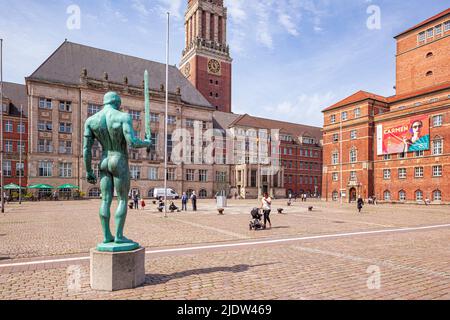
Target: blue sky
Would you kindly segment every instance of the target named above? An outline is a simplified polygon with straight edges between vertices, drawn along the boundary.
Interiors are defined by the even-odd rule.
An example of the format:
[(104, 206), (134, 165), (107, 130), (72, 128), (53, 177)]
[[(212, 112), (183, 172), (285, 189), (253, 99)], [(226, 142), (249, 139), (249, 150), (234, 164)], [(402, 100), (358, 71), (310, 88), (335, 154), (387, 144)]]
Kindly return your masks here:
[[(450, 7), (450, 1), (435, 0), (301, 0), (225, 0), (229, 15), (228, 38), (233, 59), (233, 112), (320, 126), (323, 122), (321, 110), (359, 90), (364, 90), (387, 96), (395, 94), (395, 45), (394, 36), (425, 19)], [(66, 38), (71, 41), (161, 62), (165, 62), (165, 12), (170, 11), (172, 15), (170, 63), (177, 64), (180, 60), (184, 42), (183, 16), (186, 8), (187, 0), (81, 0), (77, 1), (57, 0), (0, 0), (0, 37), (4, 38), (4, 80), (24, 84), (24, 77), (30, 75)], [(66, 12), (69, 5), (77, 5), (81, 10), (81, 28), (72, 30), (67, 29), (66, 22), (70, 15)], [(369, 29), (366, 22), (372, 14), (367, 12), (369, 6), (378, 6), (380, 10), (380, 29)]]

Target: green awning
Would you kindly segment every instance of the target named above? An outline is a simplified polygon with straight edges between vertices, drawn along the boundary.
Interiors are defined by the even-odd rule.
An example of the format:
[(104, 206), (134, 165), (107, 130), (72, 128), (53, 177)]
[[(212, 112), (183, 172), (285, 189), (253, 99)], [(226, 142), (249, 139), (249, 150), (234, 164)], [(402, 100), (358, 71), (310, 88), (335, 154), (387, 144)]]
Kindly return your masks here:
[(38, 185), (29, 186), (28, 189), (54, 189), (54, 187), (46, 184), (36, 184)]
[(8, 190), (18, 190), (22, 188), (16, 184), (12, 183), (11, 184), (5, 185), (3, 188), (3, 189)]
[(79, 187), (71, 184), (66, 184), (62, 185), (56, 188), (59, 189), (79, 189)]

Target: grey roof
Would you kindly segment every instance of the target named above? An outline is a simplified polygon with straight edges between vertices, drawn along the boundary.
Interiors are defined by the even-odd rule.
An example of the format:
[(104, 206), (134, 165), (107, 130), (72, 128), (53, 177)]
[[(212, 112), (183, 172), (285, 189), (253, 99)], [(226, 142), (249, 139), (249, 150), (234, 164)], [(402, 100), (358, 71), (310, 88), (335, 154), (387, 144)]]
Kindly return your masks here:
[(213, 126), (215, 129), (226, 130), (228, 129), (232, 122), (233, 123), (238, 117), (239, 119), (240, 115), (231, 113), (227, 113), (219, 111), (215, 111), (213, 114)]
[(20, 110), (21, 104), (23, 107), (23, 113), (25, 117), (27, 115), (27, 111), (28, 103), (26, 87), (25, 85), (7, 82), (3, 82), (3, 96), (11, 100), (9, 115), (20, 116)]
[[(161, 84), (165, 84), (165, 64), (100, 49), (66, 41), (27, 79), (36, 80), (40, 80), (61, 83), (72, 85), (79, 85), (81, 72), (83, 68), (87, 69), (88, 77), (101, 80), (105, 72), (108, 73), (108, 78), (110, 82), (123, 83), (124, 76), (128, 77), (128, 83), (132, 86), (141, 87), (145, 70), (148, 70), (150, 79), (150, 88), (154, 90), (160, 90)], [(212, 107), (199, 91), (189, 82), (175, 66), (169, 66), (169, 91), (174, 93), (179, 86), (181, 89), (182, 100), (187, 103), (194, 105), (206, 107)]]

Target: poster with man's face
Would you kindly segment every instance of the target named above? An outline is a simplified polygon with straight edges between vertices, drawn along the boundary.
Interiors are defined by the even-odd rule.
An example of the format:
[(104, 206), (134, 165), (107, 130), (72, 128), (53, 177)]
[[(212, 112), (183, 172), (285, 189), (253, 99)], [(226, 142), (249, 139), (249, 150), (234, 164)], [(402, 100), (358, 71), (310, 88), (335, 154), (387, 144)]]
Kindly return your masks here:
[(407, 152), (424, 151), (430, 149), (430, 139), (429, 116), (417, 116), (394, 122), (377, 126), (377, 154), (380, 155), (395, 154)]

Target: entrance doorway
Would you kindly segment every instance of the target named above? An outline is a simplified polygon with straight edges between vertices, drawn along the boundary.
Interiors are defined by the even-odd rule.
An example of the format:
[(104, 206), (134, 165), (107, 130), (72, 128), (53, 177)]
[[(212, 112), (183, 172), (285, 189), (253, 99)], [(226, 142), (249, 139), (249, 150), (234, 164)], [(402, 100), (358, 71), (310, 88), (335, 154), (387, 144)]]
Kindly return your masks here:
[(349, 192), (349, 199), (350, 203), (355, 202), (356, 202), (357, 198), (357, 192), (355, 188), (351, 188)]

